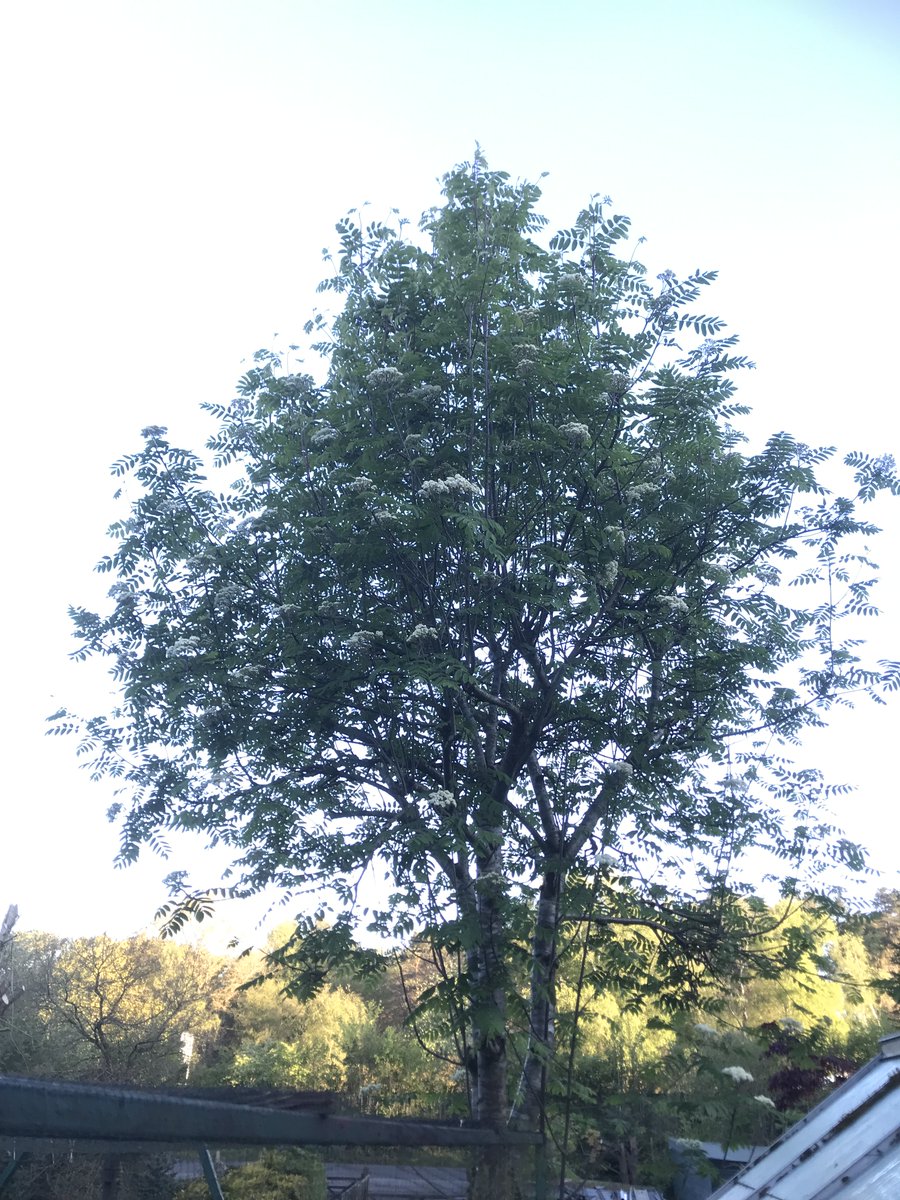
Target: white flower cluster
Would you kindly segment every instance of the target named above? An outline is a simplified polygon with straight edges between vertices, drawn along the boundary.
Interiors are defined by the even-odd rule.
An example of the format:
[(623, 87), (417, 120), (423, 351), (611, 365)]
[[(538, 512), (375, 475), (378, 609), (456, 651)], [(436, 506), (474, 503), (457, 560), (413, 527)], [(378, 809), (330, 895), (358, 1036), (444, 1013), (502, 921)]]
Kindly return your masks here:
[(603, 587), (608, 589), (613, 587), (618, 576), (619, 564), (614, 560), (610, 560), (598, 571), (597, 582)]
[(618, 866), (618, 862), (615, 856), (608, 853), (601, 853), (596, 860), (596, 865), (600, 867), (614, 867)]
[(337, 436), (337, 430), (329, 425), (325, 425), (316, 431), (310, 439), (311, 446), (317, 447), (326, 445), (333, 441)]
[(302, 612), (300, 606), (288, 603), (277, 607), (274, 611), (275, 615), (283, 619), (287, 619), (296, 614)]
[(721, 1073), (727, 1076), (736, 1083), (753, 1082), (754, 1078), (752, 1074), (740, 1066), (723, 1067)]
[(776, 1105), (772, 1099), (764, 1094), (754, 1096), (754, 1100), (764, 1106), (771, 1109), (775, 1109)]
[(782, 1030), (788, 1033), (798, 1034), (804, 1032), (804, 1026), (802, 1022), (791, 1017), (787, 1017), (779, 1020), (778, 1024)]
[(373, 486), (373, 482), (368, 476), (362, 475), (350, 480), (347, 484), (347, 490), (352, 492), (363, 493), (371, 490)]
[(479, 495), (481, 490), (478, 486), (458, 473), (441, 480), (426, 480), (419, 489), (419, 495), (424, 499), (433, 499), (443, 497), (474, 497)]
[(218, 591), (214, 598), (214, 607), (220, 611), (226, 611), (232, 607), (243, 595), (243, 589), (239, 586), (235, 584), (228, 584)]
[(733, 579), (731, 572), (725, 567), (715, 564), (704, 564), (702, 568), (702, 574), (703, 578), (711, 582), (727, 586), (731, 584)]
[(264, 668), (257, 664), (247, 664), (241, 667), (228, 671), (228, 677), (231, 682), (239, 684), (251, 683), (257, 679), (264, 673)]
[(678, 612), (685, 613), (689, 612), (689, 607), (686, 601), (681, 597), (670, 595), (661, 595), (657, 597), (657, 603), (666, 609), (671, 614)]
[(192, 657), (201, 652), (200, 639), (191, 636), (176, 639), (166, 650), (166, 659), (174, 659)]
[(374, 369), (366, 378), (366, 382), (372, 386), (387, 386), (399, 384), (404, 377), (401, 371), (394, 367), (383, 367)]
[(591, 440), (590, 432), (588, 426), (583, 423), (575, 421), (571, 421), (559, 426), (559, 431), (568, 441), (574, 445), (584, 447), (590, 444)]
[(346, 639), (344, 644), (351, 649), (360, 648), (366, 648), (372, 645), (378, 635), (374, 631), (366, 630), (360, 630), (353, 633)]
[(398, 514), (387, 509), (378, 509), (372, 514), (375, 521), (381, 524), (390, 524), (399, 520)]
[(440, 634), (437, 628), (428, 626), (418, 622), (406, 639), (407, 644), (412, 644), (421, 643), (439, 638)]
[(633, 768), (631, 764), (625, 761), (621, 760), (608, 764), (607, 771), (610, 774), (618, 774), (623, 776), (627, 779), (633, 775)]
[(437, 385), (422, 383), (412, 389), (409, 394), (412, 398), (428, 400), (429, 399), (435, 399), (442, 394), (442, 388)]
[(718, 1031), (713, 1027), (704, 1023), (695, 1023), (694, 1028), (695, 1032), (705, 1037), (718, 1037)]
[(133, 588), (129, 583), (119, 582), (111, 586), (108, 592), (108, 596), (113, 599), (120, 600), (135, 599)]
[(625, 495), (628, 500), (639, 500), (646, 496), (657, 493), (658, 489), (657, 486), (648, 482), (644, 482), (635, 484), (625, 490)]
[(604, 528), (604, 532), (610, 544), (617, 549), (623, 549), (625, 544), (625, 534), (621, 527), (614, 525), (609, 525)]
[(455, 798), (452, 792), (445, 789), (438, 789), (428, 794), (428, 803), (435, 809), (441, 811), (447, 811), (455, 808)]

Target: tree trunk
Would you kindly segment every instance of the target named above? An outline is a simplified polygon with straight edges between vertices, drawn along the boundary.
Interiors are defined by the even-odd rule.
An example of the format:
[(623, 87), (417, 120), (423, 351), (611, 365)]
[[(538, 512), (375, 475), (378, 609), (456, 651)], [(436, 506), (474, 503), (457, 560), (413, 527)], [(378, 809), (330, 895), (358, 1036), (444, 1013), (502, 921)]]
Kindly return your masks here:
[(529, 1015), (529, 1037), (511, 1122), (534, 1130), (539, 1127), (544, 1088), (543, 1083), (545, 1070), (554, 1050), (556, 1009), (555, 998), (556, 946), (559, 918), (559, 899), (562, 879), (557, 872), (546, 872), (539, 894), (532, 945)]
[(519, 1182), (522, 1172), (517, 1156), (528, 1152), (504, 1146), (486, 1146), (478, 1150), (472, 1176), (470, 1191), (470, 1200), (520, 1200), (522, 1192)]
[[(503, 907), (506, 889), (502, 871), (503, 833), (497, 820), (486, 820), (481, 824), (482, 848), (476, 859), (476, 907), (480, 941), (473, 956), (476, 968), (472, 998), (472, 1026), (476, 1073), (475, 1114), (480, 1123), (501, 1133), (506, 1129), (509, 1109), (506, 1018), (507, 962), (506, 950), (507, 934)], [(478, 1150), (472, 1179), (471, 1200), (515, 1200), (519, 1193), (515, 1179), (515, 1166), (509, 1147), (490, 1146)], [(480, 815), (496, 816), (489, 801)]]

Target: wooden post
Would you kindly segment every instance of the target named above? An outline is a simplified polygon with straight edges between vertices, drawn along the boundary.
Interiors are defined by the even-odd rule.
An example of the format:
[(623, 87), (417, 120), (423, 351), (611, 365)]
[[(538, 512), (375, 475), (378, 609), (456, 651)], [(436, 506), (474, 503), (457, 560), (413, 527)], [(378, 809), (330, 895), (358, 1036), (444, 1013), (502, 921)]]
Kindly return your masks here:
[(224, 1200), (223, 1194), (213, 1161), (208, 1148), (205, 1146), (199, 1150), (199, 1156), (206, 1182), (213, 1200)]
[(29, 1152), (25, 1152), (12, 1159), (0, 1173), (0, 1194), (2, 1192), (14, 1174), (18, 1167), (22, 1165), (30, 1156)]
[(10, 905), (4, 918), (0, 923), (0, 1017), (21, 993), (22, 989), (15, 990), (11, 981), (7, 979), (2, 960), (4, 956), (4, 950), (11, 944), (13, 937), (13, 929), (18, 918), (18, 908), (14, 905)]
[(534, 1200), (547, 1200), (548, 1194), (548, 1164), (546, 1139), (534, 1146)]

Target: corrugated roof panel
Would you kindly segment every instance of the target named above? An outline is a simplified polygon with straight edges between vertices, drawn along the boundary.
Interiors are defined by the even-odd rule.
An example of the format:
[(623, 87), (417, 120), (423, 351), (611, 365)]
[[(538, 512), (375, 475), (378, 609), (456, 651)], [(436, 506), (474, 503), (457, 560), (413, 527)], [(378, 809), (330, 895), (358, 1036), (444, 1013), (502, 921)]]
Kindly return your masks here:
[[(881, 1157), (869, 1170), (847, 1185), (841, 1184), (842, 1190), (834, 1192), (834, 1197), (843, 1200), (895, 1200), (900, 1192), (900, 1145), (895, 1145), (892, 1150)], [(832, 1200), (827, 1195), (815, 1200)]]

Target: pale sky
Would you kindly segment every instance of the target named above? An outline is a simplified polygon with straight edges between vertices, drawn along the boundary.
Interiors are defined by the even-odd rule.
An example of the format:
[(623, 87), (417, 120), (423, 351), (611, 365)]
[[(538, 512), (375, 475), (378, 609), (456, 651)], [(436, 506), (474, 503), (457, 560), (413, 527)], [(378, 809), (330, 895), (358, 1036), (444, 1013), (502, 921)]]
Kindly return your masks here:
[[(92, 710), (104, 684), (94, 669), (71, 667), (67, 604), (99, 605), (109, 583), (91, 574), (115, 513), (110, 461), (137, 446), (145, 424), (167, 424), (174, 439), (199, 450), (211, 429), (198, 405), (228, 400), (243, 359), (262, 345), (299, 339), (337, 218), (367, 200), (377, 216), (394, 206), (413, 219), (438, 199), (437, 178), (481, 143), (491, 165), (533, 180), (545, 171), (543, 208), (555, 226), (569, 224), (592, 193), (609, 194), (647, 240), (640, 253), (654, 270), (719, 269), (708, 306), (726, 319), (760, 367), (740, 382), (758, 433), (786, 428), (808, 441), (900, 455), (894, 351), (900, 295), (900, 124), (900, 6), (890, 0), (558, 0), (554, 3), (264, 0), (32, 0), (4, 6), (2, 21), (2, 336), (7, 438), (4, 490), (6, 581), (2, 593), (6, 664), (3, 723), (6, 785), (0, 819), (0, 904), (18, 902), (24, 927), (123, 934), (146, 925), (163, 893), (158, 881), (172, 867), (193, 866), (196, 881), (212, 881), (218, 866), (197, 848), (123, 873), (111, 870), (117, 837), (103, 817), (112, 793), (78, 771), (72, 743), (44, 738), (44, 718), (59, 705)], [(860, 788), (836, 815), (896, 884), (896, 704), (886, 711), (863, 706), (805, 745), (801, 755)], [(900, 657), (899, 505), (880, 507), (883, 619), (869, 627), (878, 657)]]

